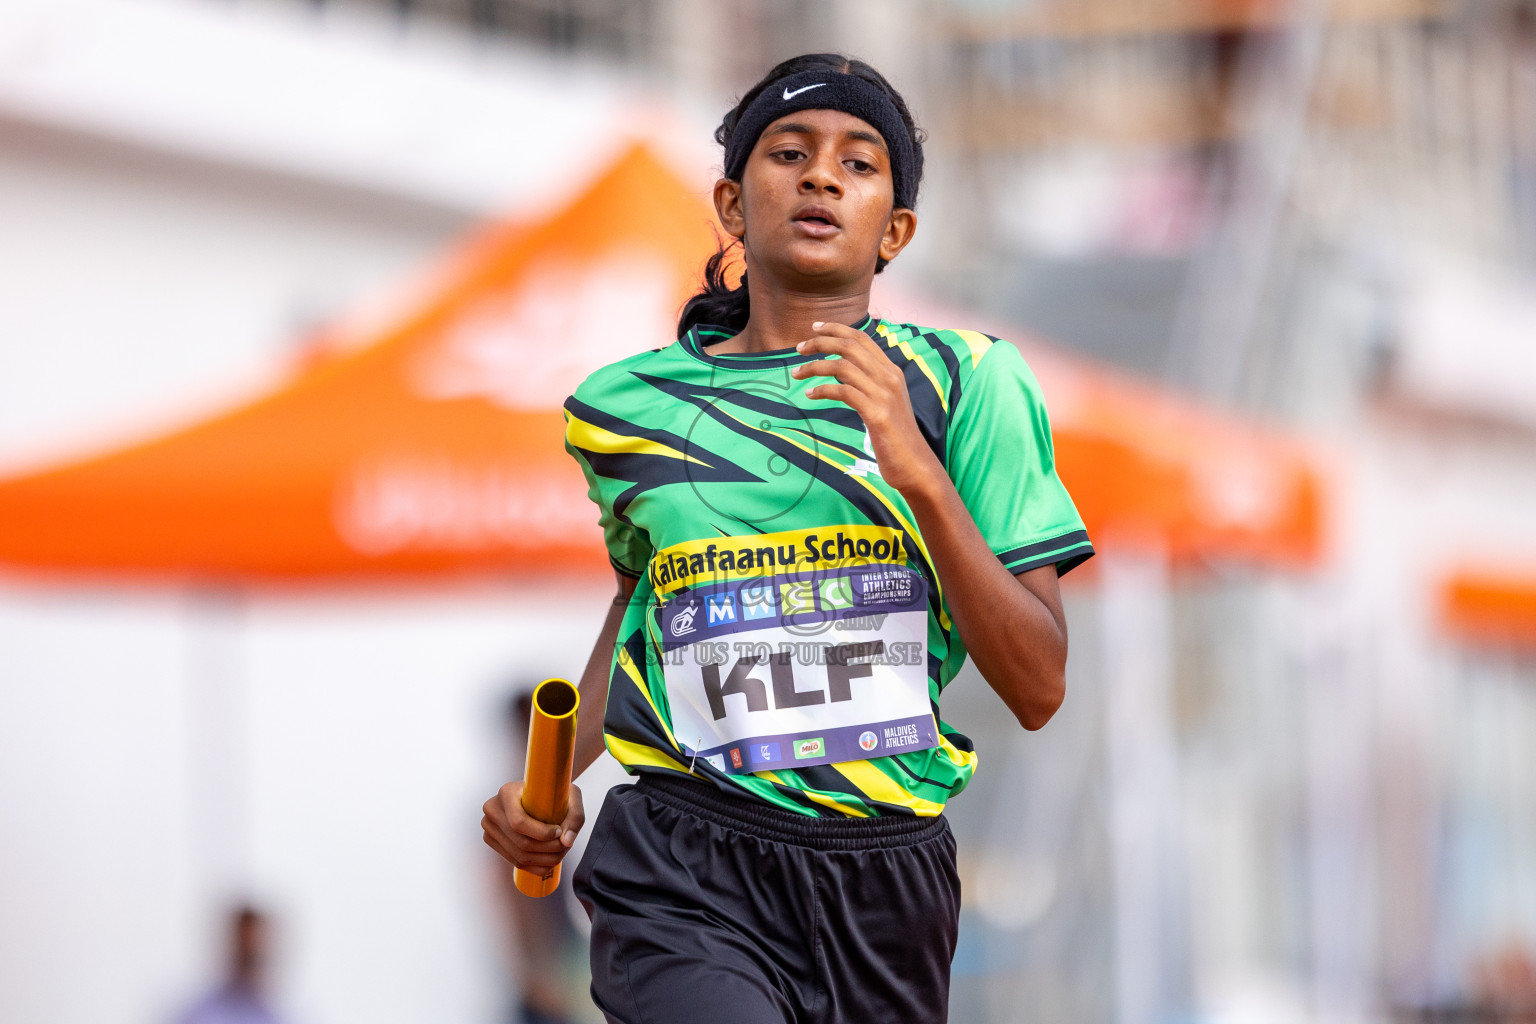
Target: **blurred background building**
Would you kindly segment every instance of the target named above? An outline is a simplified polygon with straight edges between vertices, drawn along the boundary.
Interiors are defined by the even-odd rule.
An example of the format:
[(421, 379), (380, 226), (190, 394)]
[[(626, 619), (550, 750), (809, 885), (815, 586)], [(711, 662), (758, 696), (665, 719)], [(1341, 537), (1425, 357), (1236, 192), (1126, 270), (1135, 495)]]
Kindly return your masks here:
[[(1345, 1022), (1530, 1019), (1536, 988), (1536, 5), (1518, 0), (821, 0), (10, 0), (0, 6), (0, 946), (0, 1020), (164, 1022), (220, 975), (227, 910), (250, 899), (276, 919), (271, 994), (294, 1020), (316, 1024), (502, 1021), (516, 1000), (496, 865), (478, 838), (479, 805), (508, 774), (507, 680), (579, 673), (612, 592), (598, 558), (562, 573), (553, 554), (596, 542), (580, 491), (522, 510), (547, 437), (515, 434), (520, 468), (471, 480), (430, 466), (408, 515), (449, 554), (406, 564), (386, 533), (352, 533), (352, 570), (259, 574), (213, 560), (89, 567), (77, 552), (29, 545), (7, 496), (52, 479), (54, 499), (88, 477), (50, 472), (114, 450), (104, 524), (168, 478), (144, 471), (142, 443), (240, 409), (317, 408), (346, 369), (433, 335), (432, 309), (476, 323), (463, 293), (495, 300), (501, 268), (522, 287), (485, 335), (451, 334), (492, 363), (511, 322), (533, 378), (493, 394), (436, 390), (542, 424), (574, 374), (666, 339), (677, 283), (647, 283), (659, 256), (581, 269), (539, 226), (584, 238), (580, 209), (626, 187), (703, 199), (720, 163), (709, 135), (732, 100), (780, 58), (814, 49), (868, 58), (905, 94), (930, 137), (918, 239), (879, 284), (877, 313), (923, 321), (923, 311), (1018, 340), (1046, 384), (1066, 480), (1087, 505), (1101, 555), (1066, 581), (1072, 642), (1068, 704), (1042, 733), (1017, 731), (970, 669), (949, 691), (946, 717), (977, 740), (984, 767), (952, 807), (966, 891), (951, 1017), (958, 1022)], [(1263, 539), (1294, 463), (1317, 487), (1296, 544)], [(1120, 477), (1104, 445), (1127, 432), (1189, 477)], [(590, 339), (570, 310), (635, 324), (633, 337)], [(1146, 511), (1162, 501), (1206, 503), (1195, 531)], [(169, 552), (183, 529), (149, 520), (146, 536)], [(311, 464), (302, 437), (263, 465)], [(525, 536), (540, 515), (577, 530)], [(578, 354), (540, 370), (535, 347)]]

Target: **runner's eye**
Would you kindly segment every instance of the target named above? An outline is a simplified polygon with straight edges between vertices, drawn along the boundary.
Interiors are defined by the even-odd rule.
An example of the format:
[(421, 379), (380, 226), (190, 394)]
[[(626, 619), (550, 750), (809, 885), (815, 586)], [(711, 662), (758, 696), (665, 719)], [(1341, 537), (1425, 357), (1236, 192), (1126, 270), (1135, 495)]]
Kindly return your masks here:
[(800, 151), (791, 149), (776, 151), (770, 155), (775, 158), (784, 160), (786, 162), (795, 162), (804, 158), (804, 154)]
[(854, 171), (861, 174), (870, 172), (874, 170), (874, 166), (866, 161), (857, 159), (853, 159), (848, 162)]

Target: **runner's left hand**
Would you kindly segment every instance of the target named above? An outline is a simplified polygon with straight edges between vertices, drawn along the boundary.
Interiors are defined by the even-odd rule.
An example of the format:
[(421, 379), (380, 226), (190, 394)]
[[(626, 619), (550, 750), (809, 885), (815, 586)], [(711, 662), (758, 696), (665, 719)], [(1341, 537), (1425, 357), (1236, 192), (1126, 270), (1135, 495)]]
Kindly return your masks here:
[(799, 352), (839, 356), (835, 359), (824, 358), (795, 366), (790, 371), (795, 378), (832, 377), (836, 381), (817, 385), (807, 390), (807, 398), (839, 400), (854, 409), (864, 422), (882, 479), (902, 493), (943, 470), (918, 428), (903, 373), (865, 332), (840, 323), (818, 322), (813, 324), (814, 336), (796, 345)]

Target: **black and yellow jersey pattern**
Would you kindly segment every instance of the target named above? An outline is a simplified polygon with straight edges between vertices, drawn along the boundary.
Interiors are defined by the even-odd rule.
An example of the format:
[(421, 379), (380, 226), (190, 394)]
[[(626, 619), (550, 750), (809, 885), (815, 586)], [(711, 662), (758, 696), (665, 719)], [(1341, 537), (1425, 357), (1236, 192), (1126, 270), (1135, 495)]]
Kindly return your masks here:
[[(840, 402), (805, 399), (806, 390), (824, 379), (796, 380), (789, 367), (817, 357), (789, 351), (711, 355), (707, 347), (732, 332), (700, 325), (673, 344), (635, 355), (591, 374), (565, 403), (566, 445), (585, 473), (614, 568), (638, 580), (612, 663), (604, 733), (609, 751), (631, 772), (692, 772), (726, 789), (747, 791), (774, 805), (811, 815), (937, 814), (969, 781), (978, 763), (972, 743), (939, 718), (940, 696), (967, 656), (914, 517), (901, 495), (881, 478), (859, 416)], [(919, 751), (804, 768), (729, 774), (690, 754), (690, 738), (674, 736), (656, 626), (658, 605), (723, 574), (769, 577), (792, 570), (797, 559), (824, 556), (829, 560), (902, 564), (928, 581), (927, 677), (939, 744)], [(904, 373), (920, 432), (945, 467), (994, 554), (1014, 573), (1054, 564), (1062, 574), (1093, 554), (1083, 523), (1056, 473), (1049, 422), (1036, 380), (1015, 345), (977, 332), (935, 329), (868, 318), (858, 324)]]

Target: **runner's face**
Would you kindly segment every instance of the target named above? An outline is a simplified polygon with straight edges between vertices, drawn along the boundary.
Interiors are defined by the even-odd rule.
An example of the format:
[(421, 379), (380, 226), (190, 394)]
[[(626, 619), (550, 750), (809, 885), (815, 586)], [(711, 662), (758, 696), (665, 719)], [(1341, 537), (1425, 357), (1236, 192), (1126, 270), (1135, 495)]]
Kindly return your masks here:
[(866, 121), (837, 110), (813, 109), (791, 113), (771, 123), (761, 135), (747, 161), (730, 215), (722, 208), (722, 221), (731, 233), (743, 238), (749, 271), (759, 266), (782, 279), (836, 287), (871, 277), (878, 257), (893, 258), (906, 243), (916, 219), (909, 210), (893, 210), (894, 194), (890, 159), (882, 137)]

